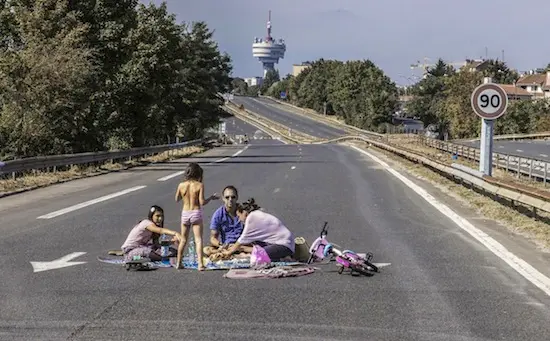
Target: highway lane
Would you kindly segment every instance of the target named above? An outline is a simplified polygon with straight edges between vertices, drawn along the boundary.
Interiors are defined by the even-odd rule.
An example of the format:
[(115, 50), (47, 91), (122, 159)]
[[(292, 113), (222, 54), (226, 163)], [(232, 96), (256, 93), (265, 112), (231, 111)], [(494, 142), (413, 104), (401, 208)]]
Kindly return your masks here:
[[(493, 148), (494, 152), (499, 153), (518, 155), (523, 157), (532, 158), (545, 161), (550, 162), (550, 140), (519, 140), (515, 141), (505, 140), (495, 140)], [(460, 141), (461, 144), (473, 147), (480, 148), (480, 141)]]
[[(143, 177), (144, 189), (44, 221), (34, 220), (41, 228), (32, 228), (34, 217), (51, 211), (54, 207), (46, 207), (23, 216), (21, 212), (5, 211), (2, 216), (16, 215), (9, 227), (19, 232), (0, 235), (0, 249), (9, 251), (0, 261), (0, 270), (4, 274), (0, 291), (0, 339), (21, 340), (36, 338), (85, 340), (107, 338), (129, 340), (160, 337), (209, 340), (221, 337), (225, 340), (262, 339), (292, 340), (300, 339), (363, 340), (544, 340), (550, 332), (549, 298), (469, 236), (372, 160), (347, 147), (332, 145), (252, 145), (233, 158), (218, 163), (204, 162), (206, 192), (220, 191), (227, 184), (238, 186), (241, 200), (253, 196), (266, 210), (279, 216), (295, 233), (311, 242), (317, 236), (324, 221), (330, 222), (328, 239), (351, 250), (375, 252), (375, 261), (392, 263), (372, 278), (361, 278), (336, 274), (334, 266), (322, 266), (318, 273), (298, 278), (270, 280), (229, 280), (222, 277), (223, 271), (198, 272), (189, 270), (164, 269), (152, 272), (127, 272), (113, 265), (101, 264), (94, 259), (108, 250), (120, 247), (132, 225), (145, 215), (150, 204), (158, 204), (166, 209), (166, 227), (178, 228), (180, 206), (172, 199), (179, 178), (148, 182), (167, 172), (151, 169), (155, 176)], [(34, 274), (28, 261), (51, 260), (77, 251), (88, 252), (77, 259), (88, 263)], [(220, 202), (205, 206), (205, 216), (209, 218)], [(51, 203), (57, 210), (68, 203)], [(74, 196), (73, 204), (83, 199)]]
[(289, 127), (290, 128), (309, 134), (316, 137), (325, 138), (334, 138), (340, 136), (347, 135), (343, 130), (331, 127), (302, 115), (296, 114), (278, 107), (275, 107), (266, 103), (267, 99), (248, 97), (234, 96), (233, 102), (237, 104), (242, 104), (249, 110), (265, 117), (271, 120)]
[[(237, 118), (233, 116), (229, 118), (224, 119), (226, 130), (226, 135), (233, 137), (236, 135), (247, 135), (251, 144), (280, 144), (284, 142), (274, 139), (269, 135), (256, 127)], [(254, 139), (255, 136), (259, 136), (263, 139)]]

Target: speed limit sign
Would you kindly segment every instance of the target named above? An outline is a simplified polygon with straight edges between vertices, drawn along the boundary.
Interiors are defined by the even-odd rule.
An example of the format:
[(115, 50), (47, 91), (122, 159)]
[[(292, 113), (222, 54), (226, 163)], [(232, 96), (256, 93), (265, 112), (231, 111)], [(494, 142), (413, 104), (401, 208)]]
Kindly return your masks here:
[(506, 111), (508, 103), (508, 98), (506, 93), (503, 88), (496, 84), (492, 83), (487, 83), (479, 86), (472, 92), (471, 101), (472, 107), (475, 113), (483, 119), (492, 120), (496, 119), (502, 116)]

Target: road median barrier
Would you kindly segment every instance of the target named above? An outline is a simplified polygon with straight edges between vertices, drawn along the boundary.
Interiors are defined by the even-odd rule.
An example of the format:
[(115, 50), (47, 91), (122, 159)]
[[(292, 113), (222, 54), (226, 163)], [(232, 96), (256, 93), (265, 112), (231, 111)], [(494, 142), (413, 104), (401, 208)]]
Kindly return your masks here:
[(288, 143), (295, 143), (297, 144), (308, 143), (320, 140), (320, 139), (305, 133), (299, 131), (293, 130), (286, 126), (275, 122), (244, 108), (242, 105), (238, 105), (232, 102), (228, 102), (225, 106), (225, 110), (248, 123), (260, 128), (270, 135), (275, 135), (280, 137)]

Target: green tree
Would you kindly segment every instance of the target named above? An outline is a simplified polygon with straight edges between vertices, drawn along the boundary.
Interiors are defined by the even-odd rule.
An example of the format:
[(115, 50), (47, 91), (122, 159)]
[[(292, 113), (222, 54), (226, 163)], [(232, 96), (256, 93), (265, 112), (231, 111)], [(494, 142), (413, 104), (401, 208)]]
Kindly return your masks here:
[(471, 95), (476, 86), (482, 83), (482, 74), (471, 72), (460, 72), (455, 75), (446, 79), (446, 86), (444, 92), (444, 99), (440, 102), (438, 115), (436, 117), (441, 132), (448, 132), (451, 139), (460, 139), (479, 135), (480, 129), (480, 119), (473, 111), (471, 104)]
[(232, 90), (235, 94), (242, 95), (246, 95), (248, 90), (248, 84), (241, 78), (233, 78), (231, 82), (231, 92)]
[(280, 76), (278, 70), (274, 69), (267, 71), (265, 76), (260, 87), (260, 92), (265, 95), (268, 91), (268, 90), (272, 85), (280, 80)]
[(346, 123), (363, 129), (372, 130), (383, 131), (385, 125), (391, 123), (392, 116), (398, 107), (398, 94), (396, 85), (378, 68), (370, 61), (366, 61), (349, 61), (339, 67), (337, 75), (335, 79), (331, 81), (331, 90), (329, 99), (335, 109), (344, 119)]
[(0, 30), (3, 35), (0, 46), (0, 154), (4, 157), (16, 157), (133, 147), (173, 141), (176, 136), (187, 138), (199, 137), (209, 128), (216, 124), (224, 113), (219, 109), (224, 99), (219, 95), (228, 91), (231, 85), (231, 60), (228, 55), (219, 51), (205, 22), (176, 24), (175, 16), (168, 13), (165, 1), (159, 5), (138, 5), (138, 0), (107, 1), (13, 0), (0, 2)]
[(496, 60), (489, 60), (487, 68), (483, 70), (483, 76), (492, 78), (492, 82), (496, 83), (505, 84), (511, 84), (515, 82), (519, 79), (519, 74), (515, 71), (509, 69), (505, 62), (500, 61)]
[(2, 108), (0, 124), (6, 143), (3, 147), (3, 153), (20, 157), (44, 154), (77, 152), (89, 146), (86, 139), (80, 140), (85, 135), (87, 130), (86, 117), (89, 113), (89, 98), (92, 93), (89, 85), (95, 73), (94, 50), (82, 47), (89, 29), (88, 25), (81, 23), (69, 9), (66, 2), (49, 0), (35, 1), (34, 6), (20, 5), (14, 8), (14, 18), (17, 22), (17, 34), (25, 44), (18, 50), (5, 49), (0, 56), (0, 89)]
[(457, 74), (453, 68), (446, 63), (440, 58), (434, 67), (428, 68), (426, 76), (419, 82), (411, 87), (410, 92), (413, 98), (406, 106), (407, 111), (413, 115), (418, 117), (425, 125), (435, 124), (441, 128), (445, 126), (444, 122), (440, 121), (440, 111), (442, 102), (446, 100), (446, 95), (445, 91), (447, 82), (449, 78)]
[(330, 94), (332, 90), (332, 83), (331, 81), (336, 79), (343, 65), (341, 61), (319, 59), (310, 65), (311, 72), (307, 73), (300, 85), (298, 89), (298, 95), (301, 100), (301, 104), (318, 112), (324, 112), (326, 104), (326, 110), (327, 114), (334, 114), (334, 103), (330, 98)]

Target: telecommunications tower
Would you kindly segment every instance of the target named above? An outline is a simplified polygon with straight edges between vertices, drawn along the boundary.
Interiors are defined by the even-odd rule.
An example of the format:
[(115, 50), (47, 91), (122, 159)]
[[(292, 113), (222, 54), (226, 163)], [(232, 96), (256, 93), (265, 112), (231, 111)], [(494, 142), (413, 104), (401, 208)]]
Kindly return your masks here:
[(274, 70), (274, 64), (279, 62), (279, 58), (283, 58), (286, 51), (286, 46), (283, 39), (279, 39), (277, 42), (271, 35), (271, 11), (269, 11), (269, 18), (267, 24), (267, 35), (265, 39), (258, 38), (254, 38), (254, 42), (252, 48), (253, 56), (258, 59), (260, 63), (262, 63), (264, 71), (264, 79), (268, 70)]

